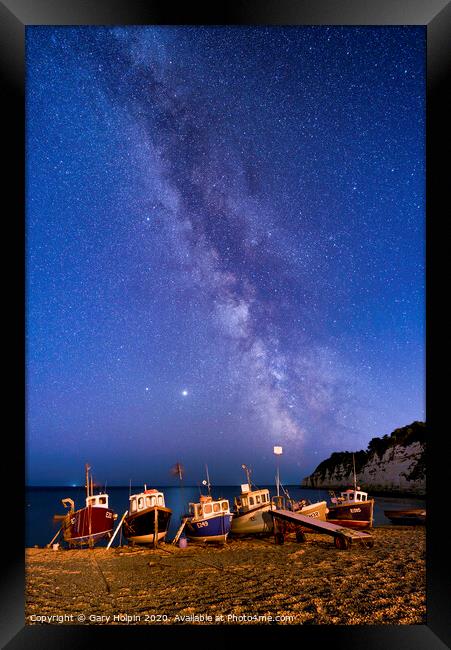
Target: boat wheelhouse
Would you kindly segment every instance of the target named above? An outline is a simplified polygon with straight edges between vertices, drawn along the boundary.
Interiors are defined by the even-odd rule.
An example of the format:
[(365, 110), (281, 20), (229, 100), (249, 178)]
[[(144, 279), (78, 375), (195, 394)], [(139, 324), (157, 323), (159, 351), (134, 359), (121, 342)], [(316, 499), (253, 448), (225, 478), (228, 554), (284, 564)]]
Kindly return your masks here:
[(172, 510), (166, 507), (165, 500), (163, 492), (153, 489), (148, 489), (145, 484), (143, 492), (131, 495), (129, 498), (129, 509), (124, 521), (124, 533), (126, 538), (133, 544), (153, 544), (155, 545), (166, 537), (172, 513)]
[(109, 496), (105, 491), (94, 495), (94, 486), (90, 467), (86, 464), (86, 494), (85, 507), (75, 511), (75, 506), (74, 501), (70, 498), (61, 499), (61, 502), (68, 511), (66, 515), (55, 517), (62, 520), (62, 527), (63, 537), (70, 547), (75, 546), (86, 546), (93, 547), (98, 540), (111, 537), (115, 519), (118, 517), (109, 506)]

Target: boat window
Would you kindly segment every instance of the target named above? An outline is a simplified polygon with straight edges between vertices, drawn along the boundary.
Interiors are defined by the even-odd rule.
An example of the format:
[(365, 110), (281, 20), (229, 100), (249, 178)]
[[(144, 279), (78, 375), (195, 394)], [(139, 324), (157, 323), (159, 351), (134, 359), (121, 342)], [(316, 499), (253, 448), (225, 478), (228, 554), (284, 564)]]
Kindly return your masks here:
[(220, 511), (220, 504), (218, 503), (214, 503), (213, 507), (213, 511), (216, 513)]
[(146, 497), (146, 506), (147, 508), (151, 507), (151, 501), (150, 497)]
[(193, 504), (190, 504), (189, 507), (189, 514), (193, 516), (195, 512)]
[(131, 502), (131, 511), (134, 512), (136, 511), (136, 499), (133, 499)]
[(254, 499), (253, 497), (249, 497), (249, 501), (250, 505), (254, 505)]
[(367, 499), (366, 495), (362, 494), (361, 496), (361, 500), (364, 501), (366, 501), (366, 497)]
[(248, 502), (247, 498), (243, 498), (242, 501), (243, 506), (246, 507), (248, 506)]
[(106, 504), (106, 497), (100, 497), (99, 500), (99, 504), (104, 505)]
[(144, 506), (144, 501), (143, 497), (140, 497), (138, 500), (138, 509), (142, 509)]
[(264, 494), (262, 496), (262, 502), (266, 502), (267, 500), (267, 496), (268, 495)]
[(207, 504), (209, 505), (204, 505), (204, 510), (205, 514), (211, 514), (212, 510), (212, 508), (211, 504)]
[(226, 511), (227, 510), (228, 510), (229, 505), (227, 501), (223, 501), (221, 505), (222, 505), (222, 510)]
[(356, 500), (360, 500), (361, 497), (360, 494), (356, 494)]
[(259, 504), (261, 503), (261, 500), (260, 495), (257, 495), (256, 498), (256, 503)]
[(158, 495), (158, 505), (163, 506), (164, 506), (164, 500), (162, 495)]
[(354, 498), (354, 494), (353, 493), (349, 493), (348, 495), (348, 499), (351, 500), (355, 499)]

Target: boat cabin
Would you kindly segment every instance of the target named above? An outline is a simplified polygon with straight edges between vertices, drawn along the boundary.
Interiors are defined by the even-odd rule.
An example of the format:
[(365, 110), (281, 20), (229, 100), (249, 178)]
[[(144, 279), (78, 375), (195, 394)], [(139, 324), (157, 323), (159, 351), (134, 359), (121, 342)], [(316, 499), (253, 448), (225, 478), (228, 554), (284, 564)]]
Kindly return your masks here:
[(164, 494), (154, 489), (150, 489), (138, 494), (132, 495), (129, 498), (129, 513), (131, 514), (151, 508), (156, 507), (165, 507)]
[(189, 503), (189, 516), (195, 519), (206, 519), (217, 516), (219, 514), (230, 514), (230, 510), (229, 501), (226, 499), (213, 500), (212, 497), (201, 495), (199, 503)]
[(340, 497), (334, 497), (330, 500), (335, 504), (346, 503), (354, 503), (366, 501), (368, 500), (368, 494), (360, 490), (360, 488), (355, 489), (349, 489), (341, 492)]
[(251, 490), (249, 484), (243, 484), (241, 487), (241, 493), (240, 497), (235, 497), (235, 503), (236, 509), (242, 512), (247, 512), (256, 508), (260, 508), (263, 504), (269, 506), (270, 502), (269, 489)]
[(91, 507), (104, 508), (108, 509), (108, 494), (104, 493), (100, 493), (100, 494), (88, 496), (86, 499), (86, 507)]

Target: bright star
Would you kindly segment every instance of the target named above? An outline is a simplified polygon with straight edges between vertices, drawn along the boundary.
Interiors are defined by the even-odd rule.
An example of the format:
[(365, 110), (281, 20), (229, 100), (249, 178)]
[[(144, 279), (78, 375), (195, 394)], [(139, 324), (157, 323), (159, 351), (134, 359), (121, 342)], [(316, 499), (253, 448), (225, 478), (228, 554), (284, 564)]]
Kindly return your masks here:
[(185, 388), (182, 392), (182, 393), (183, 396), (187, 396), (188, 394), (188, 392)]

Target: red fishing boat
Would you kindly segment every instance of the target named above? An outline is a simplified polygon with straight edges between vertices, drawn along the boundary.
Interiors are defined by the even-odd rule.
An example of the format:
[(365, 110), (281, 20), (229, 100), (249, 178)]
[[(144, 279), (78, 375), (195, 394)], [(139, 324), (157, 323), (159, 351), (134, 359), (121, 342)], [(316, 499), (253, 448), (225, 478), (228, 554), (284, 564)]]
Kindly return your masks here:
[(86, 504), (84, 508), (75, 510), (74, 500), (67, 498), (60, 500), (65, 508), (69, 509), (65, 515), (56, 516), (54, 518), (62, 520), (62, 526), (63, 538), (68, 544), (70, 548), (74, 546), (86, 546), (93, 547), (95, 543), (102, 539), (111, 537), (115, 520), (118, 516), (109, 508), (108, 501), (108, 494), (101, 492), (94, 495), (94, 489), (93, 480), (89, 473), (91, 468), (86, 464)]
[(360, 490), (357, 486), (355, 489), (344, 490), (338, 498), (332, 493), (331, 503), (328, 506), (327, 521), (341, 526), (358, 529), (372, 528), (373, 524), (374, 499), (368, 499), (368, 494)]
[(353, 454), (353, 463), (354, 487), (343, 491), (338, 498), (334, 492), (330, 492), (331, 498), (331, 502), (328, 506), (327, 521), (345, 527), (360, 529), (371, 528), (373, 524), (374, 499), (368, 498), (368, 494), (362, 490), (357, 486), (355, 465), (355, 459)]

